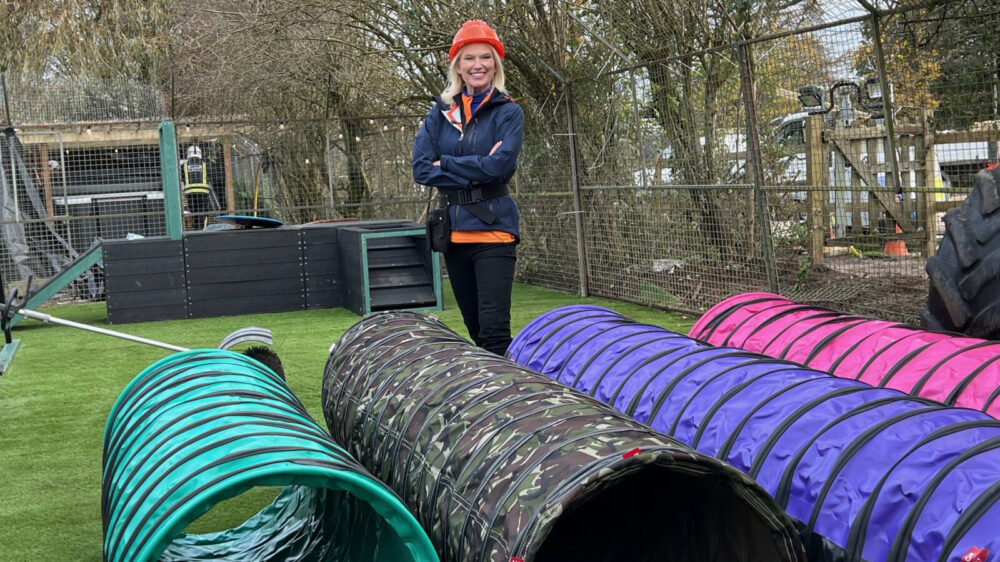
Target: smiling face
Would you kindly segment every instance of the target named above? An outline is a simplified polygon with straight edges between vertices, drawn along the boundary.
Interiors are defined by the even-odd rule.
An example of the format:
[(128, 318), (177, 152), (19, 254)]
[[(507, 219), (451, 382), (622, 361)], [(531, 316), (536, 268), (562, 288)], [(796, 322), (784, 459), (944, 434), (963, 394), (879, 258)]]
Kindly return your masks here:
[(491, 87), (496, 70), (493, 52), (490, 46), (485, 43), (472, 43), (463, 47), (458, 56), (457, 70), (465, 85), (467, 91), (473, 94), (485, 91)]

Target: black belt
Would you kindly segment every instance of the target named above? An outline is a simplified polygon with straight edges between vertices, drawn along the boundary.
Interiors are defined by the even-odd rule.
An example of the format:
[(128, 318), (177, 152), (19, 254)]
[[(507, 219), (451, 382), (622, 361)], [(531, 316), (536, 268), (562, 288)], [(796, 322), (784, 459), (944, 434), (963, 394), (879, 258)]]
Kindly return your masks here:
[(460, 205), (468, 205), (509, 195), (508, 185), (500, 185), (502, 186), (484, 187), (479, 187), (443, 192), (439, 192), (439, 199), (441, 206)]

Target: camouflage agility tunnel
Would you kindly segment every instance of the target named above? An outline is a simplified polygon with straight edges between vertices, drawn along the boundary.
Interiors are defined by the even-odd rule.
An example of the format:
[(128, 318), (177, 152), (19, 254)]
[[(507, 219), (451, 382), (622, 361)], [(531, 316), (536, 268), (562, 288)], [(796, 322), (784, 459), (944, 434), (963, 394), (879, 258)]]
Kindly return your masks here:
[[(110, 411), (104, 437), (102, 509), (105, 560), (206, 560), (253, 561), (266, 560), (437, 561), (437, 557), (426, 534), (396, 496), (339, 447), (307, 413), (279, 375), (261, 363), (242, 354), (215, 348), (177, 353), (150, 365), (128, 384)], [(182, 533), (186, 526), (224, 499), (236, 496), (255, 486), (285, 486), (274, 502), (236, 528), (217, 533), (195, 535)]]
[(323, 378), (323, 408), (331, 434), (374, 473), (392, 487), (423, 524), (443, 561), (542, 561), (677, 560), (788, 561), (805, 559), (793, 523), (764, 491), (738, 470), (637, 423), (586, 396), (470, 344), (435, 319), (410, 312), (384, 312), (369, 316), (346, 331), (332, 349)]
[(797, 303), (779, 295), (758, 292), (742, 294), (723, 300), (704, 314), (689, 331), (690, 336), (719, 346), (736, 347), (777, 358), (790, 360), (840, 377), (858, 380), (875, 386), (891, 388), (944, 403), (983, 411), (1000, 419), (1000, 342), (962, 336), (957, 334), (927, 331), (905, 324), (862, 317)]
[(531, 321), (515, 338), (508, 352), (512, 360), (597, 398), (624, 413), (707, 454), (725, 460), (752, 477), (801, 523), (809, 559), (909, 562), (957, 561), (976, 547), (988, 549), (990, 562), (1000, 558), (1000, 422), (976, 410), (947, 407), (929, 400), (836, 377), (806, 367), (738, 349), (720, 348), (654, 326), (635, 323), (612, 311), (594, 306), (571, 306), (553, 310)]

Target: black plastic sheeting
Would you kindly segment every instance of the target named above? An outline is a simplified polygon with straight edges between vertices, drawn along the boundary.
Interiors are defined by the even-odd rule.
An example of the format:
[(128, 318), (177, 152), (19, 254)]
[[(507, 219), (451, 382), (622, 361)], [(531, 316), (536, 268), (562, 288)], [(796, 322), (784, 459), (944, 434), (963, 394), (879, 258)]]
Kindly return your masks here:
[(726, 464), (656, 432), (575, 391), (469, 344), (434, 318), (410, 312), (384, 312), (367, 317), (346, 331), (332, 349), (323, 376), (323, 409), (331, 434), (372, 472), (395, 490), (423, 525), (443, 560), (492, 561), (715, 561), (780, 561), (805, 560), (793, 523), (754, 481)]
[[(27, 167), (22, 156), (22, 146), (16, 135), (0, 134), (0, 257), (14, 265), (13, 277), (5, 276), (7, 282), (36, 278), (47, 278), (70, 267), (79, 254), (56, 230), (48, 214), (45, 204), (36, 186), (39, 179), (36, 173)], [(77, 281), (82, 284), (76, 289), (92, 298), (103, 293), (103, 282), (92, 268), (83, 273)]]
[[(438, 560), (428, 537), (397, 497), (329, 438), (274, 371), (245, 355), (225, 350), (192, 350), (168, 356), (145, 369), (126, 387), (111, 410), (105, 432), (102, 492), (105, 560), (222, 560), (251, 562), (261, 560), (390, 562)], [(185, 534), (184, 528), (218, 503), (257, 486), (285, 486), (274, 502), (237, 527), (217, 533)]]
[(803, 538), (811, 560), (919, 562), (957, 562), (975, 547), (988, 549), (990, 562), (1000, 558), (1000, 422), (979, 411), (951, 407), (889, 389), (876, 387), (739, 349), (721, 348), (651, 325), (636, 323), (611, 310), (583, 305), (558, 308), (535, 319), (516, 335), (508, 352), (511, 359), (598, 399), (705, 454), (716, 456), (750, 475), (803, 525)]

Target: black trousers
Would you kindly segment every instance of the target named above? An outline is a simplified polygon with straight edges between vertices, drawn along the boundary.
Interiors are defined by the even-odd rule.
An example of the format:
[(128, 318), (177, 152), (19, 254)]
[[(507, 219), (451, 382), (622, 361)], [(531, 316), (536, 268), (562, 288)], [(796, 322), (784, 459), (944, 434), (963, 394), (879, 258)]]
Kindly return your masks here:
[(452, 243), (444, 256), (452, 288), (466, 327), (476, 345), (503, 357), (512, 341), (510, 323), (511, 296), (516, 260), (515, 243), (478, 243), (472, 244)]
[(187, 201), (188, 209), (194, 216), (192, 222), (199, 228), (204, 228), (207, 224), (209, 219), (208, 214), (218, 210), (217, 206), (211, 194), (207, 193), (187, 193), (185, 196)]

